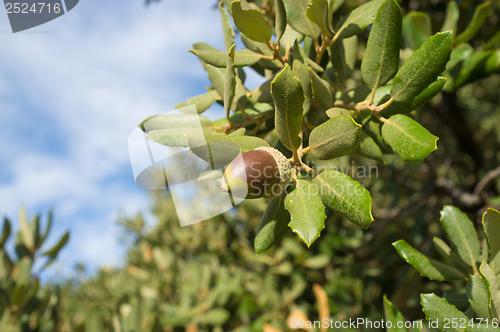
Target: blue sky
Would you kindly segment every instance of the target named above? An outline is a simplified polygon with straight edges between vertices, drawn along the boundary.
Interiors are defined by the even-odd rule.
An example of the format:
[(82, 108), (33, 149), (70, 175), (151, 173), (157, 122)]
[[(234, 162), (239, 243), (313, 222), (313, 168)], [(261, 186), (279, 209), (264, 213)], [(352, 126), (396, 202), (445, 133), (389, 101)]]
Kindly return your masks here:
[(62, 252), (58, 264), (52, 267), (52, 275), (67, 275), (76, 262), (84, 262), (93, 272), (99, 265), (120, 265), (126, 249), (120, 243), (121, 230), (116, 223), (117, 216), (147, 212), (150, 202), (147, 193), (135, 185), (128, 157), (127, 138), (132, 129), (147, 116), (166, 112), (188, 97), (202, 92), (209, 83), (197, 57), (187, 52), (194, 42), (202, 41), (223, 49), (218, 9), (213, 8), (215, 1), (164, 1), (147, 7), (142, 0), (116, 0), (100, 1), (82, 0), (72, 11), (53, 21), (22, 33), (11, 34), (6, 13), (0, 14), (0, 215), (17, 222), (19, 207), (25, 206), (30, 217), (39, 212), (43, 215), (53, 206), (55, 213), (55, 224), (49, 241), (53, 242), (67, 230), (71, 231), (71, 242)]

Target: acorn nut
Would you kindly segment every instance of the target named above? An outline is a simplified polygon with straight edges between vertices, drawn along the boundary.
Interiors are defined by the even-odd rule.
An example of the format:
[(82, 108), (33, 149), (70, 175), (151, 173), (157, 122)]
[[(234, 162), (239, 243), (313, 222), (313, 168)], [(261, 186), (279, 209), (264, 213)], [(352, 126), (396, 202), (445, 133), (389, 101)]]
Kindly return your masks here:
[(221, 191), (230, 192), (234, 197), (251, 199), (256, 198), (272, 198), (281, 195), (285, 190), (291, 179), (292, 173), (292, 169), (288, 160), (282, 153), (275, 149), (270, 147), (259, 147), (254, 150), (246, 152), (240, 155), (231, 162), (225, 170)]

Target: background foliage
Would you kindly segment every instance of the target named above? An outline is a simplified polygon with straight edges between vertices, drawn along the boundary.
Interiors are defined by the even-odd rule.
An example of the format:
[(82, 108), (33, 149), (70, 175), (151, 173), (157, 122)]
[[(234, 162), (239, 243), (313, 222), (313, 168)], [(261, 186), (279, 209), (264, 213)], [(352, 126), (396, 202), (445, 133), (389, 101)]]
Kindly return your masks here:
[[(477, 317), (499, 315), (491, 310), (491, 299), (498, 298), (498, 294), (485, 292), (489, 307), (470, 302), (473, 284), (489, 280), (483, 260), (494, 266), (492, 241), (486, 241), (481, 219), (488, 207), (499, 209), (500, 203), (499, 97), (498, 2), (462, 1), (458, 7), (452, 2), (402, 1), (400, 5), (403, 11), (401, 57), (405, 59), (435, 32), (455, 25), (460, 39), (455, 38), (451, 59), (442, 75), (448, 79), (441, 93), (430, 102), (411, 112), (410, 116), (439, 138), (438, 148), (420, 163), (407, 163), (383, 149), (385, 164), (377, 157), (373, 162), (354, 154), (335, 159), (336, 166), (379, 165), (377, 178), (352, 177), (371, 190), (373, 222), (366, 231), (341, 216), (328, 212), (321, 238), (305, 246), (297, 236), (286, 236), (264, 253), (256, 255), (254, 245), (257, 227), (268, 204), (265, 200), (246, 201), (235, 210), (199, 224), (183, 228), (179, 227), (170, 195), (166, 192), (152, 194), (153, 212), (158, 222), (153, 229), (146, 228), (141, 216), (120, 221), (134, 242), (128, 253), (125, 267), (118, 269), (105, 268), (93, 277), (82, 276), (54, 285), (40, 285), (37, 276), (41, 271), (33, 266), (48, 266), (67, 240), (67, 234), (52, 248), (43, 245), (52, 219), (47, 220), (47, 232), (40, 232), (40, 217), (35, 217), (30, 223), (21, 213), (19, 233), (11, 241), (9, 222), (5, 220), (0, 245), (0, 326), (2, 331), (263, 331), (285, 331), (288, 317), (317, 320), (325, 316), (338, 320), (361, 317), (375, 320), (395, 318), (398, 312), (408, 321), (434, 317), (429, 306), (452, 316)], [(363, 79), (361, 66), (369, 35), (367, 30), (357, 32), (355, 61), (334, 74), (346, 91), (361, 84)], [(461, 243), (477, 242), (474, 261), (464, 261), (458, 241), (444, 221), (447, 215), (458, 215), (471, 235)], [(417, 266), (424, 258), (405, 258), (415, 269), (397, 255), (411, 251), (410, 245), (436, 261), (452, 266), (454, 275), (434, 275)], [(222, 100), (223, 92), (208, 90), (212, 101), (228, 105), (235, 123), (244, 116), (234, 112), (242, 95), (238, 95), (239, 76), (235, 76), (235, 98)], [(360, 5), (355, 1), (347, 1), (334, 17), (336, 21)], [(261, 128), (249, 126), (246, 130), (262, 136), (273, 127), (264, 116)], [(334, 101), (327, 96), (327, 101), (314, 97), (312, 107), (324, 110)], [(442, 307), (437, 296), (444, 298), (456, 308)], [(435, 240), (445, 234), (454, 251), (450, 252), (445, 241)], [(255, 1), (260, 8), (267, 8), (268, 2)], [(217, 125), (225, 126), (228, 120), (222, 119)], [(203, 64), (209, 75), (216, 73)], [(14, 244), (15, 252), (9, 251), (8, 244)], [(499, 237), (497, 227), (491, 238)], [(371, 92), (365, 89), (361, 100)], [(226, 58), (221, 67), (228, 68)], [(270, 109), (256, 110), (265, 114)], [(314, 11), (307, 18), (314, 20)], [(322, 81), (313, 79), (311, 85)], [(438, 294), (423, 297), (419, 294)]]

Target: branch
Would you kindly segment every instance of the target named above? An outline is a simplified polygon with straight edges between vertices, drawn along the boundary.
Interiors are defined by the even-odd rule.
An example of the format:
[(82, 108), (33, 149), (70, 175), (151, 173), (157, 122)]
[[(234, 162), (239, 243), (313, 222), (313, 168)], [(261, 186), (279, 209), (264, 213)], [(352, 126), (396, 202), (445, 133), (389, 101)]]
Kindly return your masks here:
[(498, 168), (491, 170), (481, 179), (477, 185), (474, 190), (474, 195), (479, 196), (484, 189), (494, 180), (499, 177), (500, 177), (500, 167), (496, 167)]

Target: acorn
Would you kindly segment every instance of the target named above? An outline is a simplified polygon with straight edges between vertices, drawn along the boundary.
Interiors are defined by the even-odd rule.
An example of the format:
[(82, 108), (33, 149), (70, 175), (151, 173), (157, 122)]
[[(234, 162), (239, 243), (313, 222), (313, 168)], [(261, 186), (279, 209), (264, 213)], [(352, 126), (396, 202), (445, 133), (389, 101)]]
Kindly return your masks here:
[(246, 152), (240, 155), (231, 162), (225, 170), (221, 191), (230, 192), (234, 197), (251, 199), (256, 198), (272, 198), (281, 195), (285, 190), (291, 179), (292, 173), (292, 169), (288, 160), (282, 153), (275, 149), (270, 147), (259, 147), (254, 150)]

